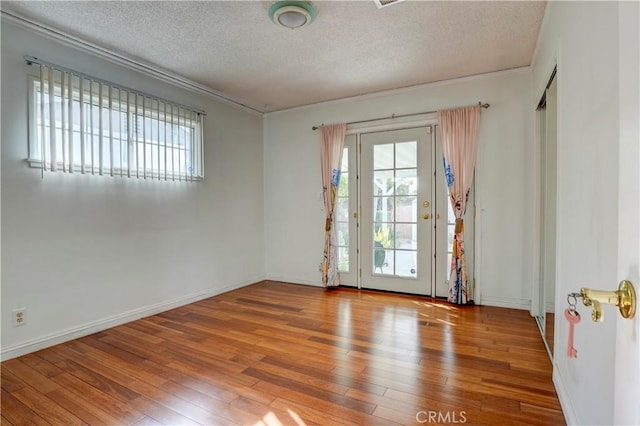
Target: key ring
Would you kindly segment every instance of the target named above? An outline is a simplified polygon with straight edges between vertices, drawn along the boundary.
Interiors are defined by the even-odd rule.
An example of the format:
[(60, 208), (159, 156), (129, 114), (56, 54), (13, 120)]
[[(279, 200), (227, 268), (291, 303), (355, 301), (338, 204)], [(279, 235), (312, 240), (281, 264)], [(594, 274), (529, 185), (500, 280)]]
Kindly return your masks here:
[(567, 296), (567, 302), (569, 306), (568, 311), (574, 316), (579, 316), (579, 314), (577, 310), (576, 311), (577, 299), (578, 297), (582, 297), (581, 293), (577, 293), (573, 292), (574, 293), (569, 293)]

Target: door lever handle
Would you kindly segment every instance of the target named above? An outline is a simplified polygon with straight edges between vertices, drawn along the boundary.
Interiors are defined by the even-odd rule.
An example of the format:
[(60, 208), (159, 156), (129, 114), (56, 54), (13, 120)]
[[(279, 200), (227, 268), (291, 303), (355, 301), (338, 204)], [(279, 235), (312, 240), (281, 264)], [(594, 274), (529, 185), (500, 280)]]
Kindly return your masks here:
[(602, 322), (603, 318), (602, 304), (611, 304), (617, 306), (623, 318), (629, 319), (634, 317), (636, 306), (636, 296), (634, 288), (631, 282), (624, 280), (619, 283), (618, 291), (610, 291), (594, 290), (586, 288), (581, 288), (580, 294), (582, 297), (584, 306), (593, 306), (592, 315), (593, 321)]

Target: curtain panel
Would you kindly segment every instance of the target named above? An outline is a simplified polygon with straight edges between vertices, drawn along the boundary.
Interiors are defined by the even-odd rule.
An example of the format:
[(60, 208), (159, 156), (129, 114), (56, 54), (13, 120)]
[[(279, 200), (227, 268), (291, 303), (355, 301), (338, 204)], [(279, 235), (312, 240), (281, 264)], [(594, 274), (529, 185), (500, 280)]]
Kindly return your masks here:
[(337, 253), (336, 249), (337, 245), (337, 235), (334, 231), (333, 225), (333, 221), (335, 202), (337, 191), (340, 180), (340, 173), (344, 143), (346, 132), (346, 124), (334, 124), (320, 127), (321, 141), (321, 166), (324, 204), (326, 216), (325, 225), (325, 236), (323, 260), (321, 268), (323, 286), (326, 288), (334, 287), (339, 285), (339, 279)]
[(481, 106), (476, 106), (456, 109), (439, 111), (437, 117), (442, 137), (444, 174), (449, 191), (450, 201), (456, 218), (450, 270), (448, 301), (457, 304), (473, 304), (473, 291), (468, 280), (466, 259), (464, 248), (464, 216), (473, 180), (478, 148), (478, 138)]

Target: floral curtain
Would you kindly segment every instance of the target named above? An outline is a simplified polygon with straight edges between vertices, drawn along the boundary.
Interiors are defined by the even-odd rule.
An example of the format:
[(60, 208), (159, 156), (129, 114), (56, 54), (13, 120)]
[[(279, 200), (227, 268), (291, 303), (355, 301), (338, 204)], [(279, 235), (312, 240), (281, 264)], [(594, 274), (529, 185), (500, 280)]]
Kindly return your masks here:
[(478, 147), (477, 143), (479, 128), (481, 106), (475, 106), (458, 109), (439, 111), (437, 115), (443, 146), (443, 163), (446, 182), (449, 189), (450, 201), (456, 218), (449, 283), (448, 301), (458, 304), (473, 304), (473, 291), (468, 280), (466, 259), (464, 249), (464, 223), (463, 218), (466, 210), (469, 194), (473, 180)]
[(324, 204), (326, 216), (325, 227), (325, 233), (324, 254), (321, 269), (323, 286), (327, 288), (338, 286), (339, 282), (337, 251), (337, 235), (333, 229), (333, 220), (336, 195), (340, 179), (340, 173), (344, 143), (346, 132), (346, 124), (337, 124), (333, 125), (326, 125), (321, 127), (321, 164)]

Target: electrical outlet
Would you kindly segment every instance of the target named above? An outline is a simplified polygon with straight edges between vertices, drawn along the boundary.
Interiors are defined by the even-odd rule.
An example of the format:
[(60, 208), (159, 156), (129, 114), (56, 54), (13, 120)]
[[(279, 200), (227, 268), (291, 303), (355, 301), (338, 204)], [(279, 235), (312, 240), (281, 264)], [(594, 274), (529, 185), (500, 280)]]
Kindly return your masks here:
[(17, 308), (19, 309), (14, 309), (12, 312), (12, 321), (13, 327), (17, 327), (22, 326), (26, 324), (26, 308)]

